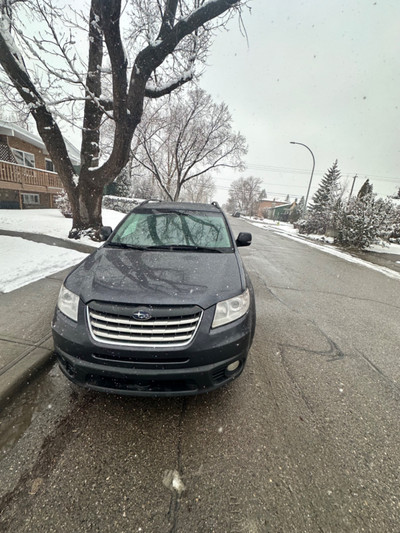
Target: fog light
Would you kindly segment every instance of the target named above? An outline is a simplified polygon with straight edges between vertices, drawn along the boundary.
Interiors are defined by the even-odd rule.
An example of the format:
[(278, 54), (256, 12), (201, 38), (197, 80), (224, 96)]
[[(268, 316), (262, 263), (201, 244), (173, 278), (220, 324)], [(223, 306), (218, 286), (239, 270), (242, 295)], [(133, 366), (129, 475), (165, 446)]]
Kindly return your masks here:
[(226, 369), (228, 372), (232, 372), (236, 370), (239, 366), (240, 365), (240, 361), (238, 360), (228, 365)]

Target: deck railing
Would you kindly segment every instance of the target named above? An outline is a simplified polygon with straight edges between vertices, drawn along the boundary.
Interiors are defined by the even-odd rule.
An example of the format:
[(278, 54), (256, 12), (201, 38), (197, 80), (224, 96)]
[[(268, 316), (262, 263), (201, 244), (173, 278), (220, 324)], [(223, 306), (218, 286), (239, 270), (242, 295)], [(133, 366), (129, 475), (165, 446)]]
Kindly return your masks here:
[(36, 187), (55, 188), (62, 189), (63, 187), (61, 181), (56, 173), (34, 168), (27, 167), (3, 161), (0, 161), (0, 181), (3, 181), (20, 184), (23, 188), (27, 188), (26, 186)]

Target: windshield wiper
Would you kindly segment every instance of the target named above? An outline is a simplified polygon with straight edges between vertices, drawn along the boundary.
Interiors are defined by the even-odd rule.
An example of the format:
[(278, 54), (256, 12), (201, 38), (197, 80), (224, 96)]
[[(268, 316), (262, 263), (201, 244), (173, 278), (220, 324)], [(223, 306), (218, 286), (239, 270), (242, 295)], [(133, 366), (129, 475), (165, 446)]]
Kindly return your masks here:
[(201, 246), (193, 245), (157, 245), (153, 246), (150, 246), (145, 249), (152, 250), (163, 250), (194, 251), (206, 252), (217, 253), (223, 253), (220, 249)]
[(112, 242), (114, 241), (107, 243), (106, 247), (113, 247), (127, 249), (143, 250), (147, 250), (149, 248), (148, 247), (119, 242)]
[(120, 242), (113, 242), (113, 241), (106, 244), (106, 247), (113, 247), (125, 249), (129, 249), (151, 251), (165, 250), (178, 251), (195, 251), (202, 252), (219, 253), (223, 253), (220, 249), (201, 246), (193, 245), (156, 245), (144, 246), (136, 245)]

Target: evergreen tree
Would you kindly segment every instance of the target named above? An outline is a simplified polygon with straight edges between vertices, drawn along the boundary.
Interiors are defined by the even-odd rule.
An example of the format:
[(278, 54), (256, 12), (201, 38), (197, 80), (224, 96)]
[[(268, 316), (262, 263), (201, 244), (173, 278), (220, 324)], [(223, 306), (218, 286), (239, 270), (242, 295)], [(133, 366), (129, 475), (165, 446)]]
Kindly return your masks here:
[(399, 188), (396, 193), (391, 197), (394, 199), (400, 199), (400, 188)]
[(263, 200), (267, 199), (267, 193), (265, 189), (262, 189), (261, 194), (260, 192), (259, 199), (260, 201)]
[(331, 209), (337, 202), (340, 198), (341, 194), (340, 177), (340, 171), (338, 168), (338, 161), (336, 160), (331, 168), (324, 175), (318, 188), (312, 199), (312, 203), (310, 207), (310, 213), (325, 213)]
[(336, 243), (346, 247), (351, 247), (363, 249), (388, 238), (391, 234), (395, 223), (396, 211), (391, 200), (376, 199), (372, 189), (372, 185), (369, 184), (369, 191), (350, 200), (347, 205), (343, 207), (338, 218)]
[(360, 189), (358, 193), (357, 198), (360, 199), (368, 195), (373, 193), (373, 185), (369, 183), (369, 179), (366, 179), (366, 180)]
[[(390, 231), (388, 235), (388, 241), (394, 243), (400, 244), (400, 206), (397, 206), (393, 205), (392, 218), (391, 216), (390, 223)], [(396, 199), (400, 199), (400, 197), (398, 198), (394, 198)]]
[(338, 167), (338, 161), (336, 160), (323, 177), (319, 186), (312, 199), (312, 203), (306, 217), (299, 226), (300, 233), (309, 233), (325, 234), (328, 227), (335, 229), (337, 215), (340, 208), (342, 191), (341, 190), (340, 180), (341, 176)]
[(304, 205), (304, 197), (302, 197), (303, 203), (301, 207), (300, 205), (297, 198), (296, 199), (294, 203), (294, 205), (291, 209), (289, 215), (289, 222), (294, 224), (296, 222), (301, 218)]
[(128, 167), (125, 167), (114, 181), (106, 186), (104, 190), (104, 194), (109, 195), (121, 197), (130, 197), (131, 190), (130, 177)]

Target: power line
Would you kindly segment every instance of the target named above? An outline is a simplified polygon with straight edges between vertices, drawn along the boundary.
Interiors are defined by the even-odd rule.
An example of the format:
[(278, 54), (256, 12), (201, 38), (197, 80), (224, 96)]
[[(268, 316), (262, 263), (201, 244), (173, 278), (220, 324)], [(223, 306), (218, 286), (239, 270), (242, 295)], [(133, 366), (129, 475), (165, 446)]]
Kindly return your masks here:
[[(309, 174), (311, 170), (303, 169), (286, 167), (266, 165), (267, 164), (254, 164), (250, 163), (246, 165), (246, 169), (251, 169), (268, 172), (276, 172), (298, 174)], [(347, 172), (341, 171), (342, 177), (347, 177), (356, 175), (368, 177), (378, 179), (383, 181), (387, 181), (400, 183), (400, 177), (375, 175), (367, 172)], [(325, 174), (326, 170), (316, 170), (314, 173)]]

